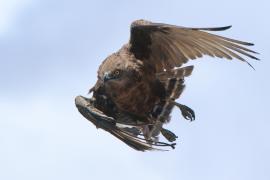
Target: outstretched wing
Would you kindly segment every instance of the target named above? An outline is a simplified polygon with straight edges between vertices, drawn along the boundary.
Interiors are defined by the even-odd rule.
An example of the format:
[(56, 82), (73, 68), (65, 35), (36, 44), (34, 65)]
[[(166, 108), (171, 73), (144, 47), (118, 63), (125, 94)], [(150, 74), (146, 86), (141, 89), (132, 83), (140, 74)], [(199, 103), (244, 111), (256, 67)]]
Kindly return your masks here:
[(231, 26), (212, 28), (190, 28), (158, 23), (153, 23), (149, 21), (142, 20), (138, 20), (133, 22), (131, 26), (130, 49), (136, 58), (149, 62), (149, 64), (153, 65), (158, 72), (175, 67), (179, 67), (190, 59), (194, 59), (202, 57), (204, 55), (215, 57), (230, 59), (235, 58), (248, 63), (252, 67), (241, 55), (257, 60), (259, 59), (251, 54), (258, 53), (245, 47), (246, 46), (251, 46), (254, 44), (211, 34), (204, 31), (222, 31), (230, 28)]

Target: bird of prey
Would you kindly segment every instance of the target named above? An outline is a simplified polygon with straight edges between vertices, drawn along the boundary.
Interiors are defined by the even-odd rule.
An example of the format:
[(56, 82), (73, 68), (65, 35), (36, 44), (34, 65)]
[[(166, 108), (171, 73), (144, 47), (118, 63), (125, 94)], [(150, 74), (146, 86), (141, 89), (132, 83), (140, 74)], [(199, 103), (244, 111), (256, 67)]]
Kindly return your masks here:
[[(75, 102), (78, 109), (81, 113), (84, 116), (98, 127), (107, 131), (134, 149), (142, 151), (157, 149), (162, 149), (162, 146), (170, 146), (174, 148), (177, 135), (162, 126), (170, 121), (170, 114), (175, 106), (179, 108), (184, 118), (191, 121), (195, 119), (195, 114), (193, 110), (187, 106), (176, 102), (179, 97), (185, 88), (184, 79), (192, 74), (193, 66), (182, 66), (189, 61), (200, 58), (204, 55), (221, 58), (231, 59), (235, 58), (246, 63), (252, 67), (253, 66), (246, 61), (245, 57), (259, 60), (254, 56), (257, 52), (249, 49), (245, 46), (252, 46), (252, 43), (237, 40), (209, 33), (209, 31), (222, 31), (230, 28), (232, 26), (208, 28), (190, 28), (160, 23), (156, 23), (144, 20), (136, 20), (131, 25), (129, 42), (123, 46), (120, 50), (107, 57), (100, 66), (98, 72), (98, 78), (96, 84), (88, 91), (94, 95), (91, 99), (80, 96), (76, 97)], [(160, 142), (158, 137), (161, 133), (168, 142)]]

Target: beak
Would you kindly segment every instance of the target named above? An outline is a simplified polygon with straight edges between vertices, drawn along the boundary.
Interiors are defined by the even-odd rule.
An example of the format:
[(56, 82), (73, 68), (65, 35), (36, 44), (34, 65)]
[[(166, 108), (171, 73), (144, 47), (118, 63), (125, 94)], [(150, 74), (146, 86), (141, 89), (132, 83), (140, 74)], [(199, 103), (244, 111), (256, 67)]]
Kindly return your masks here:
[(109, 72), (105, 72), (104, 74), (103, 81), (105, 82), (111, 79), (112, 79), (112, 75), (111, 77)]

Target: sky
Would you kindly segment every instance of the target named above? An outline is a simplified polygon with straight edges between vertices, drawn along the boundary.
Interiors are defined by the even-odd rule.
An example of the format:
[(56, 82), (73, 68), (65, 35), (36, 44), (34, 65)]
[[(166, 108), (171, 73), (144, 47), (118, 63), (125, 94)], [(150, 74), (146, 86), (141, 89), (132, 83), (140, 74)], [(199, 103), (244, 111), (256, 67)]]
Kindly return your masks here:
[[(37, 180), (110, 179), (128, 179), (132, 180), (145, 179), (166, 180), (170, 179), (201, 180), (251, 180), (255, 179), (270, 180), (270, 143), (269, 98), (270, 86), (269, 82), (270, 72), (269, 30), (270, 26), (269, 0), (248, 1), (240, 0), (213, 1), (209, 0), (201, 1), (167, 1), (151, 0), (125, 1), (117, 0), (113, 1), (59, 0), (0, 0), (0, 170), (0, 179), (11, 180)], [(176, 150), (165, 152), (137, 152), (106, 132), (97, 129), (80, 115), (74, 104), (74, 98), (78, 95), (87, 96), (88, 89), (95, 84), (97, 67), (107, 56), (116, 51), (129, 40), (129, 27), (132, 20), (143, 19), (190, 27), (203, 27), (232, 25), (231, 29), (217, 34), (256, 43), (252, 49), (260, 52), (260, 62), (248, 60), (256, 69), (255, 71), (244, 63), (236, 60), (230, 61), (205, 57), (188, 63), (195, 65), (194, 74), (186, 79), (186, 90), (178, 101), (194, 109), (196, 113), (196, 120), (192, 122), (185, 121), (178, 110), (174, 109), (171, 123), (166, 126), (178, 135)]]

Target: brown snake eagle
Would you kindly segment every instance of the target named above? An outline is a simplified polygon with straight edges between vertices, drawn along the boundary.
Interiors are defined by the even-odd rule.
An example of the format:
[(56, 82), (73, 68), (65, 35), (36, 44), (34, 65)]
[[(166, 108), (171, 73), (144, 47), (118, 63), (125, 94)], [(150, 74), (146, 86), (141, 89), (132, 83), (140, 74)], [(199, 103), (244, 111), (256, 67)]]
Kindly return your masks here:
[[(244, 62), (251, 66), (243, 57), (247, 57), (257, 60), (259, 59), (253, 56), (256, 52), (245, 47), (254, 45), (253, 44), (208, 33), (207, 31), (222, 31), (230, 28), (231, 26), (212, 28), (191, 28), (152, 22), (144, 20), (138, 20), (131, 23), (130, 40), (119, 51), (106, 58), (100, 66), (98, 72), (98, 79), (95, 85), (89, 90), (94, 95), (90, 99), (80, 96), (76, 97), (75, 102), (77, 107), (81, 114), (97, 126), (107, 131), (134, 149), (142, 151), (148, 150), (159, 149), (163, 146), (170, 146), (174, 148), (177, 136), (172, 132), (162, 126), (170, 121), (170, 114), (174, 106), (179, 108), (184, 118), (191, 121), (195, 119), (195, 114), (192, 109), (175, 101), (181, 94), (185, 87), (184, 82), (184, 78), (191, 75), (194, 66), (181, 66), (190, 60), (196, 59), (206, 55), (222, 58), (231, 59), (235, 58)], [(160, 142), (158, 138), (161, 133), (168, 142)]]

